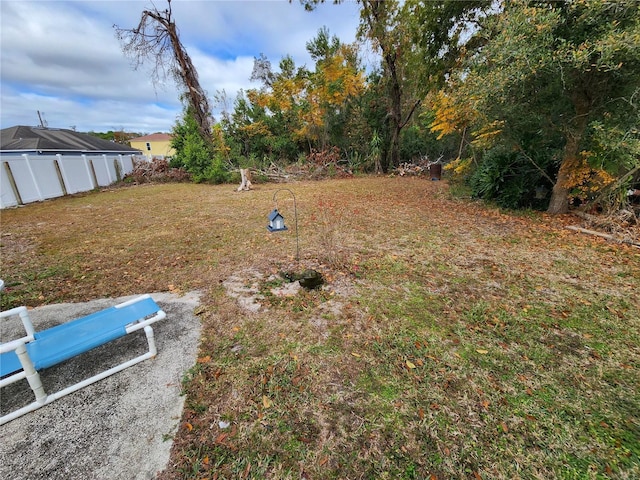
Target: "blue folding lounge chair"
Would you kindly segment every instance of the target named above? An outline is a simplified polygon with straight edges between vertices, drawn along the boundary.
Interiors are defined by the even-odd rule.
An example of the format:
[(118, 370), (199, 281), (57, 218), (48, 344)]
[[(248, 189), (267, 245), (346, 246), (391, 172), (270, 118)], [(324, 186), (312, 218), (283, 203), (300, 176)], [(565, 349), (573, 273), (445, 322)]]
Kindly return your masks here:
[[(26, 307), (22, 306), (0, 313), (0, 320), (8, 317), (19, 316), (26, 332), (26, 336), (0, 345), (0, 388), (23, 379), (27, 380), (36, 398), (31, 404), (0, 417), (1, 425), (50, 403), (55, 400), (147, 359), (154, 357), (157, 353), (151, 324), (165, 318), (166, 315), (149, 295), (145, 295), (69, 322), (36, 333)], [(38, 372), (140, 329), (144, 329), (150, 351), (50, 395), (45, 392)]]

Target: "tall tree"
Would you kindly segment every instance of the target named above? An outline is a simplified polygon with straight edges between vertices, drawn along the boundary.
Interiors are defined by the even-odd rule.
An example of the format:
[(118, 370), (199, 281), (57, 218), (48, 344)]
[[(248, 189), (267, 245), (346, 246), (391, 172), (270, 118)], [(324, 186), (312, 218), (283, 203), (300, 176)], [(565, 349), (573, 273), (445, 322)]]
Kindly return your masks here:
[(383, 75), (388, 87), (388, 112), (387, 117), (390, 124), (390, 143), (387, 155), (382, 166), (383, 170), (399, 164), (400, 140), (400, 134), (411, 118), (416, 109), (421, 103), (420, 99), (412, 98), (405, 109), (407, 90), (405, 86), (404, 55), (411, 50), (408, 40), (407, 32), (399, 14), (399, 6), (397, 0), (361, 0), (361, 20), (360, 35), (370, 41), (380, 52), (382, 57)]
[(172, 15), (171, 0), (167, 0), (168, 6), (165, 10), (159, 11), (155, 7), (151, 10), (143, 10), (140, 21), (137, 27), (130, 29), (121, 28), (114, 24), (116, 35), (122, 45), (123, 52), (132, 59), (134, 68), (139, 68), (147, 59), (155, 63), (152, 72), (152, 78), (155, 83), (165, 79), (168, 71), (184, 89), (184, 97), (188, 100), (190, 111), (197, 123), (199, 131), (205, 141), (211, 143), (212, 139), (211, 126), (211, 112), (207, 96), (200, 84), (197, 72), (184, 46), (181, 42), (178, 30)]
[(402, 22), (406, 23), (412, 46), (410, 50), (412, 75), (417, 76), (424, 95), (436, 88), (442, 88), (453, 69), (458, 65), (466, 52), (478, 46), (476, 42), (478, 38), (474, 33), (478, 30), (478, 23), (492, 8), (492, 3), (485, 0), (442, 0), (438, 1), (426, 0), (405, 0), (401, 10)]
[(364, 78), (358, 60), (356, 45), (343, 45), (336, 36), (330, 36), (327, 28), (321, 28), (314, 39), (307, 43), (307, 49), (316, 63), (314, 71), (309, 73), (304, 94), (302, 118), (303, 126), (300, 133), (311, 142), (315, 142), (320, 149), (326, 148), (333, 132), (333, 141), (339, 141), (345, 126), (346, 112), (350, 100), (360, 94), (364, 87)]
[[(596, 139), (597, 127), (626, 132), (626, 145), (637, 145), (638, 110), (637, 99), (640, 92), (640, 4), (635, 0), (579, 0), (564, 2), (511, 0), (505, 3), (503, 11), (490, 20), (483, 32), (487, 44), (470, 59), (464, 87), (484, 120), (485, 134), (490, 133), (486, 127), (491, 127), (496, 140), (506, 146), (515, 147), (531, 159), (534, 152), (521, 143), (524, 134), (544, 139), (541, 144), (557, 143), (560, 152), (556, 161), (555, 178), (548, 212), (553, 213), (567, 212), (570, 183), (573, 174), (586, 160), (600, 161), (600, 167), (607, 167), (613, 171), (622, 167), (620, 160), (629, 156), (619, 155), (605, 159), (586, 152)], [(560, 142), (552, 141), (554, 136), (560, 138)]]

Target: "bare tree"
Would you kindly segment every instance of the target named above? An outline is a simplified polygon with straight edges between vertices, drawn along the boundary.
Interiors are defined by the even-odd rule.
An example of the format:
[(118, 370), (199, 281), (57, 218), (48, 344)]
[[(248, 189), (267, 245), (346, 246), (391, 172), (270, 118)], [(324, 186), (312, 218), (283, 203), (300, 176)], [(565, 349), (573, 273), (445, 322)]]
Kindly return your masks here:
[(153, 10), (143, 10), (140, 21), (137, 27), (132, 29), (125, 29), (114, 25), (117, 37), (121, 43), (123, 52), (127, 56), (131, 58), (134, 69), (139, 68), (147, 59), (156, 62), (152, 71), (152, 80), (155, 85), (166, 78), (170, 73), (185, 90), (184, 95), (188, 101), (199, 127), (201, 134), (206, 141), (212, 143), (211, 124), (211, 112), (206, 94), (199, 82), (197, 72), (190, 58), (180, 40), (179, 33), (172, 15), (171, 0), (167, 0), (168, 8), (161, 12), (153, 4)]

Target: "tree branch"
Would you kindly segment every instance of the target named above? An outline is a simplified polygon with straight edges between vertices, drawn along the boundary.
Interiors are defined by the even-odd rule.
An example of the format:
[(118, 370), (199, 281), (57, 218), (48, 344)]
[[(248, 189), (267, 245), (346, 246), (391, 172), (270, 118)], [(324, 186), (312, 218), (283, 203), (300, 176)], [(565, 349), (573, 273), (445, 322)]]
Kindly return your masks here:
[(553, 185), (556, 183), (529, 155), (527, 155), (520, 145), (516, 145), (521, 154), (531, 162), (549, 182)]

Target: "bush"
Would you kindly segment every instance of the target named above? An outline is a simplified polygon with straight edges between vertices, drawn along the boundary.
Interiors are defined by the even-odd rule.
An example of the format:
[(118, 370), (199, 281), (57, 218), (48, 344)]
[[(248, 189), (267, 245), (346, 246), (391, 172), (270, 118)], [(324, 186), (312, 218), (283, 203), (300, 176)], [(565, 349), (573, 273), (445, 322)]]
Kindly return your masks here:
[(502, 147), (497, 147), (486, 152), (479, 167), (469, 176), (469, 183), (474, 197), (495, 201), (499, 206), (512, 209), (526, 208), (546, 209), (549, 199), (536, 198), (536, 188), (544, 184), (550, 191), (550, 186), (539, 170), (522, 153)]
[(210, 163), (202, 173), (198, 175), (194, 175), (194, 181), (218, 184), (230, 182), (229, 181), (231, 177), (230, 172), (221, 155), (219, 154), (214, 156)]

